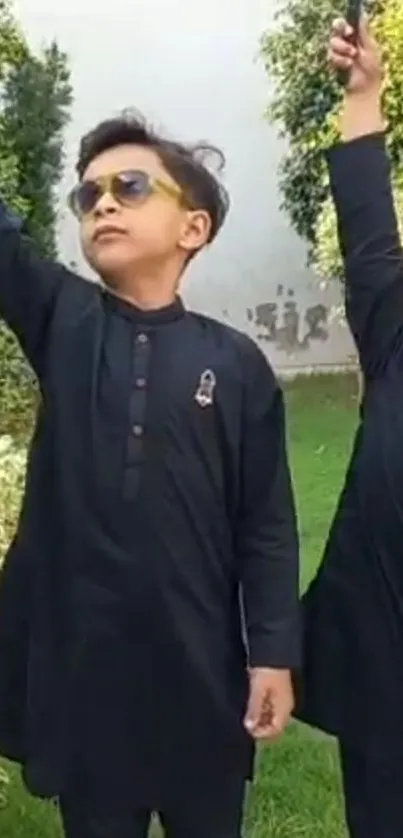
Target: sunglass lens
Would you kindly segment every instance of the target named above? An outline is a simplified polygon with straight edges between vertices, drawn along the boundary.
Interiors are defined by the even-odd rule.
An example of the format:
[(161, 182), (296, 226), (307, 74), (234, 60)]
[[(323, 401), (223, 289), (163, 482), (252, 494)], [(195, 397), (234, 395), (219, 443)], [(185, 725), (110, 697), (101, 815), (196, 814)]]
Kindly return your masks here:
[(71, 193), (70, 204), (73, 211), (76, 215), (81, 216), (91, 212), (94, 208), (102, 194), (102, 190), (99, 184), (94, 181), (84, 181)]
[(135, 201), (150, 195), (150, 183), (147, 174), (139, 171), (127, 171), (120, 173), (114, 177), (113, 184), (113, 191), (116, 197), (126, 201)]

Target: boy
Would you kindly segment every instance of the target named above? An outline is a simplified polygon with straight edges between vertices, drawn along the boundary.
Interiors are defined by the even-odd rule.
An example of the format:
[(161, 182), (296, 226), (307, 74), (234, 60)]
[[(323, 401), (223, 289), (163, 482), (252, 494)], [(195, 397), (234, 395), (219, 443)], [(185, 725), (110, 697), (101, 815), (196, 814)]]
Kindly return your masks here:
[(224, 190), (200, 160), (200, 149), (190, 149), (155, 135), (140, 119), (124, 118), (104, 122), (82, 140), (77, 168), (79, 180), (69, 202), (78, 219), (84, 255), (103, 283), (98, 286), (36, 257), (2, 207), (0, 226), (0, 313), (15, 332), (39, 380), (42, 398), (28, 469), (26, 494), (17, 535), (5, 565), (0, 592), (0, 750), (23, 765), (27, 788), (40, 796), (58, 796), (67, 838), (142, 838), (147, 834), (151, 812), (158, 811), (167, 835), (173, 838), (239, 838), (245, 782), (252, 772), (253, 739), (270, 738), (284, 730), (294, 704), (289, 669), (298, 663), (298, 552), (293, 500), (286, 457), (282, 395), (269, 366), (252, 341), (224, 325), (186, 311), (176, 291), (188, 261), (216, 237), (229, 208)]

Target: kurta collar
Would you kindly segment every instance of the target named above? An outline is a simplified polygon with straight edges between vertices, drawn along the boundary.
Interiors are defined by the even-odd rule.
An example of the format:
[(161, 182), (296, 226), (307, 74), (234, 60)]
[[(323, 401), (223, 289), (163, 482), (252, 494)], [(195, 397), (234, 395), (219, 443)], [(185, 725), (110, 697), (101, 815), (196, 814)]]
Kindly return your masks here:
[(159, 309), (144, 310), (129, 302), (120, 298), (108, 291), (104, 291), (105, 299), (108, 306), (118, 314), (137, 323), (147, 325), (160, 325), (170, 323), (183, 317), (185, 313), (185, 309), (181, 298), (177, 296), (174, 302), (169, 305)]

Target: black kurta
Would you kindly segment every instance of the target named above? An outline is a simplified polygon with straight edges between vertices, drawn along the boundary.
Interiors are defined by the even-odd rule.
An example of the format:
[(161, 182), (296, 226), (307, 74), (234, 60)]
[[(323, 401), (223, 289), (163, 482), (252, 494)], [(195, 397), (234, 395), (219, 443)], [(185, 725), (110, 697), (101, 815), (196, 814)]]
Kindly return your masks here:
[(282, 394), (269, 367), (253, 341), (218, 322), (185, 311), (180, 300), (163, 310), (144, 312), (59, 267), (36, 260), (3, 208), (0, 229), (0, 312), (16, 333), (40, 381), (42, 401), (29, 464), (25, 501), (17, 535), (6, 562), (0, 585), (0, 751), (23, 764), (29, 789), (44, 796), (65, 792), (74, 777), (89, 794), (119, 809), (129, 800), (158, 809), (170, 804), (176, 795), (217, 788), (224, 778), (246, 776), (252, 767), (252, 744), (241, 726), (248, 686), (239, 590), (244, 604), (250, 661), (255, 666), (289, 667), (298, 663), (298, 567), (295, 519), (285, 448)]
[(330, 170), (333, 194), (338, 214), (340, 238), (345, 262), (347, 317), (358, 347), (365, 383), (365, 394), (358, 431), (344, 489), (330, 534), (322, 565), (304, 600), (305, 632), (304, 684), (299, 712), (302, 719), (340, 737), (345, 743), (377, 755), (397, 749), (403, 756), (403, 255), (399, 239), (390, 183), (389, 166), (383, 135), (376, 134), (335, 148), (330, 154)]

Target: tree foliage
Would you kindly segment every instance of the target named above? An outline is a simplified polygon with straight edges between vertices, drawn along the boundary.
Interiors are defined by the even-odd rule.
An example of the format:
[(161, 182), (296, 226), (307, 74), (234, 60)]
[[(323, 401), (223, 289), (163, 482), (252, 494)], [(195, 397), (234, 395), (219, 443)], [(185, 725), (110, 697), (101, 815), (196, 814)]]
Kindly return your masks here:
[[(9, 73), (23, 62), (27, 54), (26, 44), (20, 31), (11, 14), (8, 0), (0, 0), (0, 83), (3, 88)], [(0, 187), (1, 193), (9, 206), (20, 212), (24, 213), (27, 208), (21, 200), (18, 191), (19, 162), (13, 146), (13, 138), (9, 136), (1, 119), (1, 110), (0, 113)]]
[[(13, 19), (8, 1), (0, 0), (0, 78), (2, 94), (0, 104), (0, 195), (10, 208), (22, 217), (25, 229), (40, 253), (53, 258), (56, 254), (57, 201), (55, 191), (61, 177), (63, 168), (63, 131), (68, 121), (72, 95), (67, 57), (53, 42), (38, 56), (31, 52), (23, 34)], [(4, 324), (0, 324), (0, 433), (20, 434), (27, 430), (36, 399), (33, 377), (16, 341)]]
[(2, 83), (10, 67), (18, 65), (28, 53), (28, 48), (24, 38), (18, 25), (13, 17), (9, 0), (0, 0), (0, 80)]
[[(329, 201), (329, 185), (323, 151), (338, 138), (337, 115), (341, 100), (342, 92), (337, 80), (328, 70), (326, 53), (331, 21), (337, 16), (345, 12), (346, 0), (288, 0), (278, 12), (273, 29), (262, 36), (261, 43), (261, 54), (271, 82), (274, 86), (273, 96), (267, 110), (267, 118), (278, 125), (280, 134), (286, 141), (287, 148), (281, 165), (280, 180), (283, 207), (296, 231), (308, 243), (309, 259), (325, 277), (340, 273), (340, 260), (336, 240), (335, 220)], [(390, 126), (389, 145), (396, 183), (401, 181), (400, 172), (403, 148), (403, 3), (399, 0), (367, 0), (366, 7), (373, 21), (374, 28), (383, 48), (386, 67), (385, 90), (385, 113)]]
[[(401, 236), (403, 233), (403, 5), (400, 0), (388, 0), (384, 10), (375, 22), (376, 33), (383, 47), (385, 66), (384, 97), (384, 108), (389, 128), (387, 140), (389, 153), (392, 164), (392, 179), (395, 201)], [(319, 211), (316, 227), (316, 243), (313, 255), (313, 265), (319, 276), (330, 279), (343, 277), (342, 259), (338, 242), (335, 210), (331, 200), (328, 196)]]
[(63, 133), (69, 120), (72, 92), (66, 55), (53, 43), (39, 56), (29, 55), (20, 63), (10, 70), (4, 85), (4, 102), (2, 121), (7, 136), (13, 138), (13, 151), (19, 162), (17, 193), (26, 202), (25, 225), (28, 234), (44, 256), (55, 257), (57, 253), (56, 237), (57, 207), (55, 188), (59, 183), (64, 164)]

